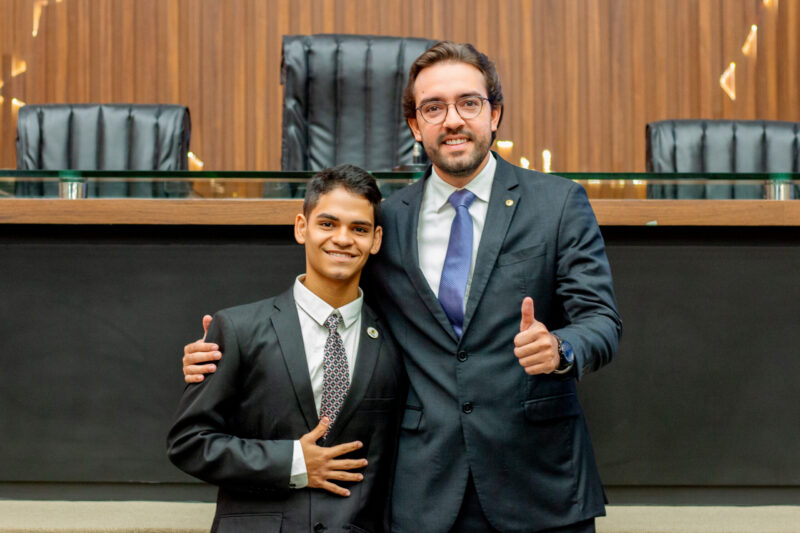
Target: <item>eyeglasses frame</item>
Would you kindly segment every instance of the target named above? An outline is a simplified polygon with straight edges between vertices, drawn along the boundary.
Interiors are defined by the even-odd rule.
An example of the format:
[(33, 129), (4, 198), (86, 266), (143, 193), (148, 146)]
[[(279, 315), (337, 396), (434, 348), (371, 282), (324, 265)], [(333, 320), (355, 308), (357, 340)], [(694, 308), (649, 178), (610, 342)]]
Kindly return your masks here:
[[(449, 110), (449, 106), (455, 106), (456, 114), (463, 120), (471, 120), (477, 118), (483, 110), (484, 101), (491, 103), (488, 97), (477, 95), (468, 95), (460, 98), (455, 102), (449, 103), (438, 100), (431, 100), (415, 108), (425, 122), (431, 125), (437, 125), (441, 124), (446, 120)], [(421, 111), (421, 107), (431, 104), (432, 103), (439, 103), (444, 105), (448, 109), (443, 115), (442, 120), (438, 122), (432, 122), (427, 119)], [(481, 102), (481, 106), (477, 114), (473, 117), (467, 118), (462, 116), (457, 106), (457, 104), (463, 100), (477, 97)]]

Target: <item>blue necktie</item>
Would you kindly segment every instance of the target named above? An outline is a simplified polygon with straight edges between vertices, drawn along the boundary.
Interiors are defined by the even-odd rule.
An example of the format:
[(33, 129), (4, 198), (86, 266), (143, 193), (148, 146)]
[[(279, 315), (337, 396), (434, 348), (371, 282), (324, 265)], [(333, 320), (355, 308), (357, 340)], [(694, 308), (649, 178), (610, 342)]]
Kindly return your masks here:
[(440, 282), (438, 298), (458, 337), (461, 337), (464, 314), (464, 299), (472, 257), (473, 235), (473, 228), (472, 219), (469, 212), (469, 208), (476, 196), (465, 188), (452, 193), (448, 200), (455, 209), (456, 214), (452, 224), (448, 246)]

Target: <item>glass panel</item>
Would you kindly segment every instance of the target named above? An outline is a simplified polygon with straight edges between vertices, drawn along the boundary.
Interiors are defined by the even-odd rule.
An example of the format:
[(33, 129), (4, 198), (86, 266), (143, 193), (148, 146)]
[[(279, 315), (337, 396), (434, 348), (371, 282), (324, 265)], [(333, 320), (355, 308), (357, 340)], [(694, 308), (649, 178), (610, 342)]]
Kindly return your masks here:
[[(200, 172), (30, 171), (0, 170), (0, 198), (181, 198), (298, 199), (304, 196), (306, 182), (315, 174), (311, 172)], [(563, 173), (559, 175), (580, 183), (591, 199), (800, 199), (800, 174), (679, 174), (637, 173)], [(385, 197), (421, 178), (423, 172), (374, 172)]]

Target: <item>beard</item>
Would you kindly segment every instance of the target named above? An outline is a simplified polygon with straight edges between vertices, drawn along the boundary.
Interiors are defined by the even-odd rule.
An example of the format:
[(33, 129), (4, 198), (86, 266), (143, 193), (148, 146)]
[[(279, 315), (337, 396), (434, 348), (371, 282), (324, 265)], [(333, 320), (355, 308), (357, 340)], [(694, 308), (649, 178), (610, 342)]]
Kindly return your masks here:
[[(467, 177), (472, 176), (481, 165), (489, 151), (490, 141), (486, 138), (476, 138), (472, 133), (465, 129), (461, 129), (454, 131), (448, 131), (439, 135), (434, 146), (429, 146), (423, 141), (423, 145), (430, 160), (434, 166), (453, 177)], [(454, 157), (442, 152), (440, 148), (446, 136), (455, 134), (462, 135), (468, 138), (472, 143), (472, 147), (471, 151)]]

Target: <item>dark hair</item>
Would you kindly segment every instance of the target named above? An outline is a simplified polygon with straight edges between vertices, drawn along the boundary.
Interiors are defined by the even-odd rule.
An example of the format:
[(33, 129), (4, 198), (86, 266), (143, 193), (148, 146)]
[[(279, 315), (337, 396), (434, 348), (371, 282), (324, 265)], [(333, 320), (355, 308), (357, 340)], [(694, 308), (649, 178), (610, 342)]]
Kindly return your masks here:
[[(406, 118), (416, 118), (416, 104), (414, 94), (414, 86), (416, 78), (421, 70), (441, 62), (459, 62), (468, 64), (478, 69), (483, 75), (488, 95), (489, 102), (493, 108), (501, 107), (501, 113), (498, 125), (502, 120), (502, 113), (503, 97), (501, 84), (494, 63), (484, 54), (478, 51), (469, 43), (459, 44), (448, 41), (440, 41), (416, 58), (411, 67), (408, 80), (402, 99), (403, 111)], [(493, 132), (492, 141), (496, 137)]]
[(308, 182), (303, 204), (303, 213), (306, 218), (319, 202), (320, 197), (338, 187), (343, 187), (348, 191), (361, 196), (370, 202), (373, 208), (375, 226), (379, 225), (380, 211), (380, 206), (382, 195), (373, 176), (361, 168), (348, 164), (344, 164), (331, 168), (326, 168), (320, 171)]

